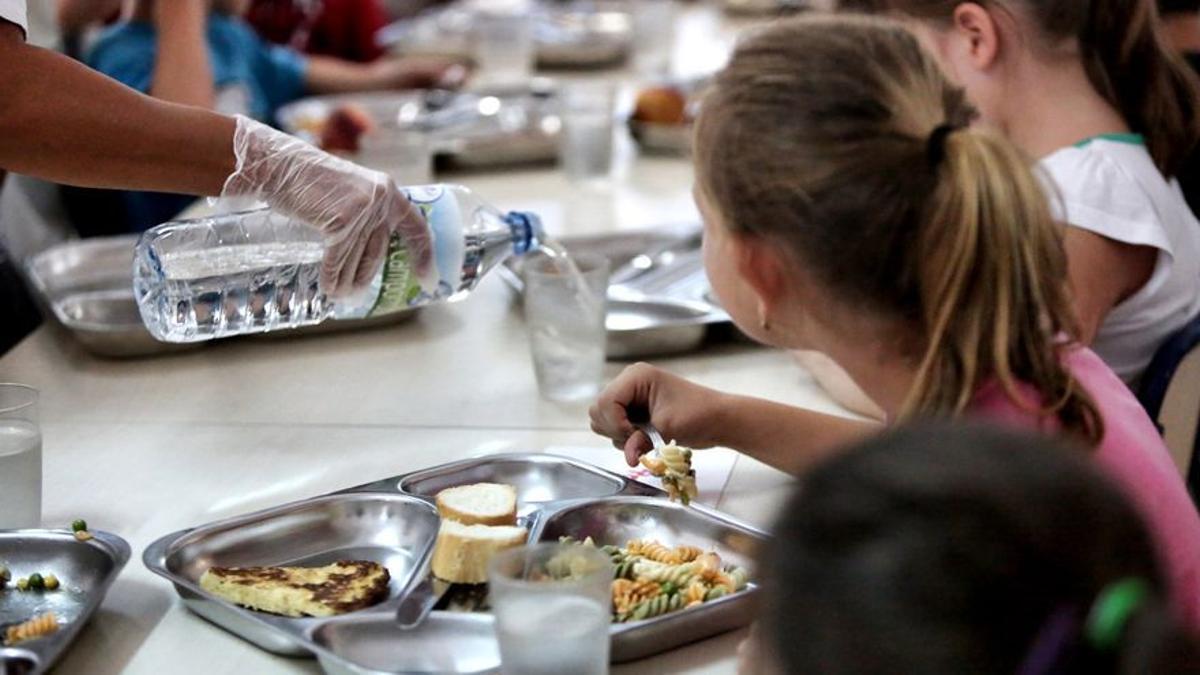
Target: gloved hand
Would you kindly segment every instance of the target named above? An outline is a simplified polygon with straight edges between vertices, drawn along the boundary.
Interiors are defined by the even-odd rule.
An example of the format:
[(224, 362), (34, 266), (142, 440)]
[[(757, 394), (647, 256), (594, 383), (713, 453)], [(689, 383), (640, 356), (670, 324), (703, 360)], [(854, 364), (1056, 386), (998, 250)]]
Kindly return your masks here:
[(324, 236), (326, 248), (321, 270), (321, 286), (330, 296), (345, 296), (368, 285), (385, 257), (392, 232), (401, 235), (419, 279), (427, 276), (431, 267), (431, 240), (428, 226), (422, 214), (399, 190), (386, 174), (364, 168), (329, 154), (299, 139), (242, 116), (238, 116), (234, 138), (235, 170), (226, 181), (221, 198), (249, 198), (264, 201), (277, 211), (302, 220), (319, 229)]

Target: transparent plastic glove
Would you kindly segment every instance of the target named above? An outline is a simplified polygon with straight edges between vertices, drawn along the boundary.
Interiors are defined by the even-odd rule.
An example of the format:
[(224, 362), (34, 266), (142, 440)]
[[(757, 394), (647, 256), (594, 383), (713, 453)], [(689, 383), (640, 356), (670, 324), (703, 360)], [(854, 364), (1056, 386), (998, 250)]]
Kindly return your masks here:
[(245, 117), (238, 116), (234, 138), (236, 168), (224, 185), (221, 198), (249, 198), (263, 201), (276, 210), (304, 221), (319, 229), (324, 236), (326, 248), (321, 270), (321, 286), (331, 296), (344, 296), (368, 286), (387, 254), (392, 233), (402, 237), (418, 277), (425, 279), (431, 268), (431, 240), (428, 226), (422, 214), (385, 174), (364, 168), (329, 154), (303, 141)]

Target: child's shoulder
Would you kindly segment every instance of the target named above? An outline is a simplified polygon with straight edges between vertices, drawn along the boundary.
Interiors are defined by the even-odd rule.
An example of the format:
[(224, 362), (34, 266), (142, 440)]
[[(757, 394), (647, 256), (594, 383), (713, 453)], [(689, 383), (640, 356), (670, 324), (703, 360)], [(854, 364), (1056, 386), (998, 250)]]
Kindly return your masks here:
[[(1096, 139), (1059, 150), (1040, 160), (1039, 166), (1053, 184), (1051, 199), (1057, 216), (1071, 224), (1120, 241), (1125, 241), (1135, 233), (1157, 232), (1166, 227), (1165, 221), (1176, 218), (1181, 207), (1181, 199), (1158, 169), (1145, 146), (1129, 135), (1127, 140)], [(1157, 241), (1163, 237), (1154, 236), (1152, 240)]]

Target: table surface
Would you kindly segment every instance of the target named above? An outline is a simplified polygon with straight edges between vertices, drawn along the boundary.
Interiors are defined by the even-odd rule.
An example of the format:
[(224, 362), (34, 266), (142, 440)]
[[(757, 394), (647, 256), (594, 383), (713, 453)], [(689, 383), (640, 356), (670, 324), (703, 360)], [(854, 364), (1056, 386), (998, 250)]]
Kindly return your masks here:
[[(57, 674), (160, 673), (316, 673), (316, 661), (274, 657), (185, 611), (170, 585), (143, 568), (139, 553), (158, 536), (187, 527), (470, 456), (509, 451), (540, 451), (557, 446), (592, 447), (599, 458), (611, 459), (611, 446), (589, 433), (585, 405), (554, 404), (539, 399), (528, 355), (528, 342), (510, 290), (491, 277), (465, 302), (428, 308), (408, 323), (369, 331), (287, 339), (259, 338), (228, 341), (186, 353), (144, 360), (117, 361), (92, 358), (55, 326), (45, 325), (0, 360), (0, 381), (24, 382), (40, 389), (44, 447), (43, 525), (58, 527), (85, 516), (92, 527), (118, 533), (131, 543), (135, 555), (108, 594), (102, 608), (58, 666)], [(640, 229), (697, 220), (690, 198), (691, 169), (683, 159), (629, 157), (609, 192), (582, 192), (571, 187), (556, 169), (526, 169), (452, 176), (503, 208), (527, 208), (541, 213), (552, 235)], [(838, 413), (787, 354), (738, 342), (657, 363), (704, 384)], [(714, 505), (737, 517), (764, 528), (789, 487), (788, 477), (742, 456)], [(681, 16), (676, 61), (681, 72), (715, 70), (738, 27), (709, 8), (691, 7)], [(743, 632), (735, 632), (614, 669), (616, 673), (666, 672), (725, 673), (735, 670), (735, 648)], [(609, 364), (606, 376), (616, 375), (622, 364)]]

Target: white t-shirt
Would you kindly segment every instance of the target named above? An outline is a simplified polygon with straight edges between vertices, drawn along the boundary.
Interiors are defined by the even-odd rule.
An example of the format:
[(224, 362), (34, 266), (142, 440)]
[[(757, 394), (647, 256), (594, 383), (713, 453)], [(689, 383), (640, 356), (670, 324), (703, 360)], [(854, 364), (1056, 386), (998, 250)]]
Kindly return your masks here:
[(28, 27), (26, 9), (26, 0), (0, 0), (0, 19), (6, 20), (19, 26), (23, 31), (28, 32)]
[(1139, 135), (1114, 134), (1094, 138), (1074, 146), (1056, 151), (1039, 163), (1055, 184), (1059, 194), (1052, 200), (1055, 216), (1062, 221), (1119, 242), (1152, 247), (1160, 251), (1156, 264), (1148, 283), (1108, 313), (1091, 348), (1127, 383), (1135, 384), (1163, 341), (1200, 313), (1200, 223), (1190, 210), (1177, 181), (1164, 179)]

